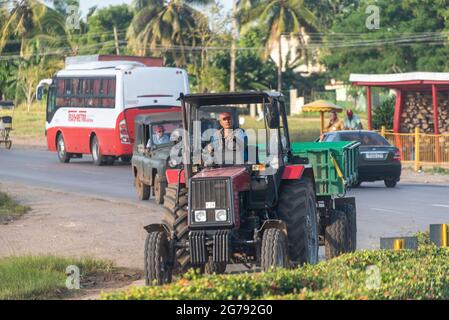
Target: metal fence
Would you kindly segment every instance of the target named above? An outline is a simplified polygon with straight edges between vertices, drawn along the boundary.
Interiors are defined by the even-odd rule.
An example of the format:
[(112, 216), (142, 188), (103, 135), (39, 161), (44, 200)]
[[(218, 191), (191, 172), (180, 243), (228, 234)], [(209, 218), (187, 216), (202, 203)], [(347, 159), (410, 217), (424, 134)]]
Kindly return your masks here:
[(414, 133), (395, 133), (387, 131), (383, 128), (380, 132), (389, 142), (400, 150), (401, 156), (401, 161), (404, 163), (414, 164), (415, 170), (419, 170), (422, 166), (434, 166), (449, 167), (449, 134), (441, 134), (440, 135), (419, 133), (419, 128), (416, 128)]

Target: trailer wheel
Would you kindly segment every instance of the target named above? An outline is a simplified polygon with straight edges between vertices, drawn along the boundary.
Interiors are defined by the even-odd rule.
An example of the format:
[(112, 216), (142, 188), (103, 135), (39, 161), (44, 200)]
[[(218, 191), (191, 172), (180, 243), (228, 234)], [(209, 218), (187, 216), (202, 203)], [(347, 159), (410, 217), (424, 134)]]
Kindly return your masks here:
[(284, 234), (280, 229), (276, 228), (269, 228), (264, 231), (262, 238), (261, 253), (261, 266), (263, 271), (269, 271), (273, 269), (280, 268), (287, 268), (289, 265), (289, 261), (287, 251), (287, 240)]
[(144, 269), (145, 285), (162, 285), (171, 282), (172, 274), (171, 266), (169, 264), (169, 244), (166, 234), (160, 231), (155, 231), (148, 233), (145, 244), (144, 263), (145, 261)]
[(329, 223), (326, 227), (325, 232), (325, 253), (326, 259), (331, 259), (349, 251), (348, 246), (349, 239), (348, 238), (348, 229), (349, 231), (348, 221), (345, 212), (338, 210), (332, 212)]
[[(174, 239), (178, 242), (187, 242), (188, 238), (188, 234), (187, 207), (188, 203), (187, 198), (187, 189), (183, 187), (180, 188), (178, 205), (176, 202), (177, 184), (169, 184), (166, 190), (166, 194), (164, 198), (164, 209), (163, 222), (172, 228), (174, 235)], [(190, 266), (190, 255), (187, 248), (178, 248), (176, 251), (175, 264), (173, 271), (174, 273), (181, 274), (185, 272)]]
[(343, 209), (346, 215), (346, 216), (348, 223), (348, 252), (353, 252), (356, 250), (357, 246), (357, 226), (356, 211), (355, 207), (351, 204), (348, 203), (344, 205)]
[(60, 162), (63, 163), (68, 163), (70, 160), (70, 154), (66, 152), (66, 147), (64, 139), (62, 133), (60, 133), (57, 137), (57, 144), (56, 142), (57, 150), (57, 154)]
[(162, 180), (161, 176), (158, 174), (156, 174), (154, 180), (153, 193), (154, 191), (155, 200), (157, 204), (161, 204), (164, 202), (164, 198), (167, 184), (166, 182)]
[(289, 257), (293, 262), (301, 265), (306, 263), (315, 265), (318, 261), (318, 233), (317, 212), (314, 188), (310, 178), (303, 178), (300, 180), (291, 180), (283, 181), (281, 185), (278, 210), (279, 218), (285, 222), (287, 226)]
[(151, 189), (149, 185), (146, 184), (140, 179), (138, 174), (136, 174), (134, 182), (135, 187), (137, 191), (138, 199), (143, 201), (144, 200), (148, 200), (150, 196)]
[(12, 145), (12, 141), (10, 140), (8, 141), (6, 141), (5, 144), (5, 148), (9, 150), (11, 149)]

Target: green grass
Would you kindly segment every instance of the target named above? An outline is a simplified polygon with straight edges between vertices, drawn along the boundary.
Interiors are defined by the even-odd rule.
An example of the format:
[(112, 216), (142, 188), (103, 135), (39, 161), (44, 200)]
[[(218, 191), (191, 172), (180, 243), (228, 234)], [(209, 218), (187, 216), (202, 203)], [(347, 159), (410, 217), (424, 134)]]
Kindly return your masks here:
[(423, 171), (427, 173), (436, 174), (449, 175), (449, 169), (440, 167), (434, 167), (430, 168), (424, 168)]
[(0, 218), (3, 216), (19, 216), (24, 214), (30, 209), (28, 206), (24, 206), (20, 204), (19, 204), (10, 198), (6, 193), (0, 192)]
[(11, 299), (48, 299), (61, 298), (69, 295), (71, 291), (66, 288), (65, 284), (67, 277), (64, 273), (68, 265), (75, 265), (80, 268), (81, 276), (99, 272), (112, 272), (112, 265), (110, 262), (100, 261), (87, 258), (83, 259), (73, 259), (50, 256), (24, 256), (22, 257), (9, 257), (0, 259), (0, 300)]
[(25, 105), (21, 105), (13, 110), (0, 110), (0, 116), (5, 115), (9, 115), (13, 116), (13, 132), (11, 133), (14, 137), (31, 138), (45, 138), (45, 106), (38, 103), (36, 103), (31, 106), (29, 113)]
[[(351, 254), (346, 254), (331, 260), (290, 270), (280, 270), (276, 272), (228, 275), (200, 276), (192, 272), (188, 273), (184, 278), (172, 284), (159, 287), (134, 287), (130, 289), (102, 295), (102, 299), (237, 299), (393, 299), (449, 299), (449, 248), (438, 248), (429, 244), (428, 235), (419, 234), (419, 250), (403, 250), (399, 251), (387, 250), (358, 251)], [(371, 281), (367, 270), (367, 266), (377, 266), (380, 276), (377, 287), (368, 285), (377, 281)]]

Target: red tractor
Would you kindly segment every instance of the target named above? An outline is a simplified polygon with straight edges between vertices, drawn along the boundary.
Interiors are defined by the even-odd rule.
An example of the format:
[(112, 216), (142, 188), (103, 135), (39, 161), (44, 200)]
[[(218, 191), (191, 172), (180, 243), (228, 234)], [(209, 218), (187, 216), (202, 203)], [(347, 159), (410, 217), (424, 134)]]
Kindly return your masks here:
[[(280, 267), (285, 268), (318, 262), (318, 249), (320, 244), (326, 243), (328, 258), (355, 249), (355, 221), (355, 210), (351, 216), (343, 211), (335, 209), (335, 202), (330, 198), (317, 199), (314, 172), (307, 159), (294, 155), (291, 148), (284, 98), (282, 94), (270, 92), (246, 92), (240, 93), (206, 94), (191, 94), (180, 97), (182, 104), (182, 119), (185, 133), (182, 138), (183, 150), (183, 164), (181, 169), (167, 169), (168, 186), (164, 200), (165, 211), (162, 223), (145, 226), (148, 233), (145, 248), (145, 278), (147, 284), (163, 284), (171, 281), (173, 274), (181, 274), (192, 266), (206, 273), (224, 273), (227, 264), (258, 265), (263, 271)], [(236, 119), (237, 110), (249, 104), (263, 104), (265, 130), (256, 134), (246, 131), (243, 144), (239, 149), (234, 136), (232, 154), (241, 153), (243, 161), (208, 162), (202, 155), (206, 152), (219, 153), (217, 144), (211, 146), (211, 135), (205, 134), (205, 127), (219, 129), (219, 125), (210, 125), (212, 119), (216, 119), (223, 110), (231, 110), (232, 118)], [(338, 199), (344, 206), (354, 200)], [(238, 130), (237, 125), (233, 120), (233, 130)]]

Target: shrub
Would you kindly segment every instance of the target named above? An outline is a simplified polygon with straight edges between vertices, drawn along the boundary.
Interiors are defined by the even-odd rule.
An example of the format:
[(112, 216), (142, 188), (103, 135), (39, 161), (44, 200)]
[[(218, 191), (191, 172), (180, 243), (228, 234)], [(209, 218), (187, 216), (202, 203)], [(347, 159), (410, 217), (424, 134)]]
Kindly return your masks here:
[[(136, 287), (123, 291), (102, 295), (102, 299), (256, 299), (449, 299), (449, 248), (438, 248), (429, 244), (428, 235), (420, 234), (418, 238), (421, 247), (415, 251), (410, 250), (394, 251), (390, 250), (360, 251), (350, 254), (346, 254), (332, 260), (322, 262), (316, 265), (307, 265), (303, 267), (291, 270), (280, 270), (276, 272), (229, 275), (199, 276), (192, 271), (175, 283), (159, 287)], [(370, 288), (367, 284), (368, 275), (366, 268), (373, 265), (378, 266), (380, 273), (380, 285), (376, 288)]]
[(392, 96), (382, 102), (378, 107), (373, 110), (372, 124), (374, 129), (380, 130), (383, 125), (389, 130), (393, 129), (394, 109), (396, 97)]

